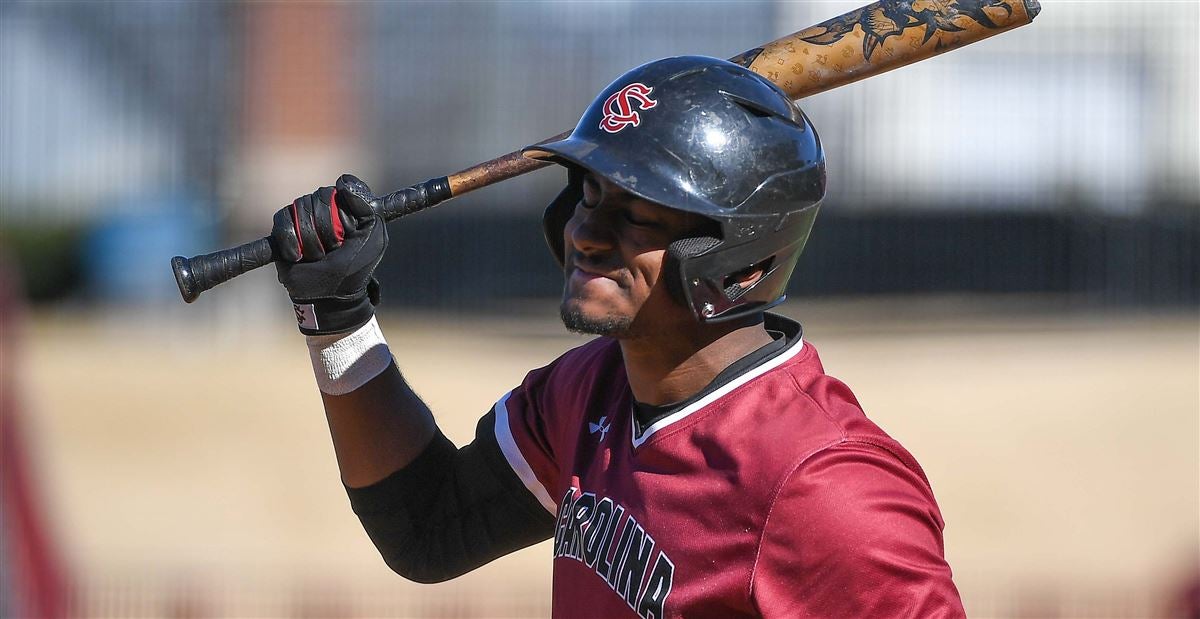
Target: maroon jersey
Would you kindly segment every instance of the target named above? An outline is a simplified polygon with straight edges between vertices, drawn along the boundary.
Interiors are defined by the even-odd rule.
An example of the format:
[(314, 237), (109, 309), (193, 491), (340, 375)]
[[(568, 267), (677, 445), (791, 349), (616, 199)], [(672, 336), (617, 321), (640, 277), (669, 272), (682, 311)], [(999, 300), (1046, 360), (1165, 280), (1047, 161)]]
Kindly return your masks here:
[(865, 417), (849, 388), (825, 374), (814, 348), (800, 339), (798, 325), (791, 323), (792, 338), (781, 351), (637, 433), (631, 394), (617, 341), (603, 337), (570, 351), (546, 367), (530, 372), (522, 384), (495, 404), (497, 441), (513, 469), (541, 504), (555, 516), (553, 611), (561, 617), (957, 617), (965, 615), (943, 554), (942, 519), (924, 473), (910, 454)]

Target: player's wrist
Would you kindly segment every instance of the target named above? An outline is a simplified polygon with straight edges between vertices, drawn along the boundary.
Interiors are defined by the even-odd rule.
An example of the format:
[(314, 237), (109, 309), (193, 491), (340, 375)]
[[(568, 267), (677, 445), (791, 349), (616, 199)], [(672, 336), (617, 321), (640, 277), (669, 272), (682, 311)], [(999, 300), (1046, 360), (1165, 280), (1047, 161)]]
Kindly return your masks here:
[(372, 319), (374, 315), (374, 309), (365, 293), (351, 297), (331, 297), (308, 299), (292, 299), (293, 307), (299, 329), (302, 333), (308, 336), (341, 335), (356, 330)]
[(310, 297), (290, 295), (299, 331), (308, 336), (345, 334), (360, 328), (374, 317), (374, 306), (379, 303), (380, 294), (378, 281), (372, 277), (363, 289), (351, 295)]
[(392, 362), (392, 356), (375, 317), (371, 315), (365, 323), (352, 331), (336, 334), (309, 335), (306, 339), (318, 388), (327, 395), (343, 395), (361, 387), (384, 371)]

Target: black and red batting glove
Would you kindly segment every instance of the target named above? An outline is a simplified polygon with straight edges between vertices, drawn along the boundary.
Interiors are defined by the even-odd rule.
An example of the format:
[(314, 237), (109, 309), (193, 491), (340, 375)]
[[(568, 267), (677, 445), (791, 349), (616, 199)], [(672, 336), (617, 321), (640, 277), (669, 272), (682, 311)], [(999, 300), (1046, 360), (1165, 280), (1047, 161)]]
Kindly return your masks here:
[(342, 333), (356, 329), (370, 320), (379, 301), (379, 285), (372, 275), (389, 243), (385, 223), (374, 207), (377, 200), (367, 185), (353, 175), (342, 175), (334, 187), (323, 187), (311, 194), (300, 197), (274, 214), (271, 238), (275, 249), (278, 278), (289, 293), (300, 330), (307, 335)]

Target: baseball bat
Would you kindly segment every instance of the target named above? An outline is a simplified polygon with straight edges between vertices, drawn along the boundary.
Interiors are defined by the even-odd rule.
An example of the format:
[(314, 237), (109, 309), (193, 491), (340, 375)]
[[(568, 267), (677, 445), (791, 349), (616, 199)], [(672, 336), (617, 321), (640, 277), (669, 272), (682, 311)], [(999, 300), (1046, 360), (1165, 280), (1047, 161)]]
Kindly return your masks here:
[[(748, 51), (729, 59), (769, 79), (794, 99), (807, 97), (961, 47), (1031, 22), (1041, 10), (1037, 0), (923, 0), (880, 0)], [(480, 188), (544, 167), (550, 163), (523, 158), (518, 150), (449, 175), (435, 178), (385, 196), (380, 202), (386, 206), (380, 214), (389, 221), (411, 214)], [(190, 258), (175, 256), (170, 262), (184, 302), (192, 303), (202, 292), (243, 273), (273, 262), (277, 256), (268, 236), (240, 246)], [(559, 140), (570, 133), (566, 132), (542, 141)]]

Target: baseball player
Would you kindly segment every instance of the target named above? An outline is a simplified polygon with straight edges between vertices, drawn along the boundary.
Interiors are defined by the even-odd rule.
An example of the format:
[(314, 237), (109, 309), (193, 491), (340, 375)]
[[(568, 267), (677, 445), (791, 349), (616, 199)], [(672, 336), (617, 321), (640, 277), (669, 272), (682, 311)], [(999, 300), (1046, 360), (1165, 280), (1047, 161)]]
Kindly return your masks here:
[(378, 199), (360, 180), (348, 175), (277, 212), (272, 237), (285, 259), (276, 264), (309, 345), (340, 468), (355, 511), (390, 568), (417, 582), (445, 581), (514, 550), (553, 538), (553, 615), (564, 617), (959, 617), (964, 613), (943, 554), (942, 519), (926, 477), (912, 456), (866, 417), (848, 387), (824, 373), (815, 349), (796, 322), (765, 311), (780, 302), (825, 192), (824, 154), (812, 124), (782, 91), (746, 68), (710, 57), (679, 57), (648, 63), (620, 77), (594, 100), (569, 138), (528, 148), (524, 155), (562, 164), (569, 180), (543, 216), (547, 241), (565, 276), (560, 314), (567, 329), (599, 336), (529, 374), (481, 418), (474, 442), (458, 449), (438, 430), (431, 412), (405, 383), (372, 313), (379, 287), (371, 276), (388, 242)]

